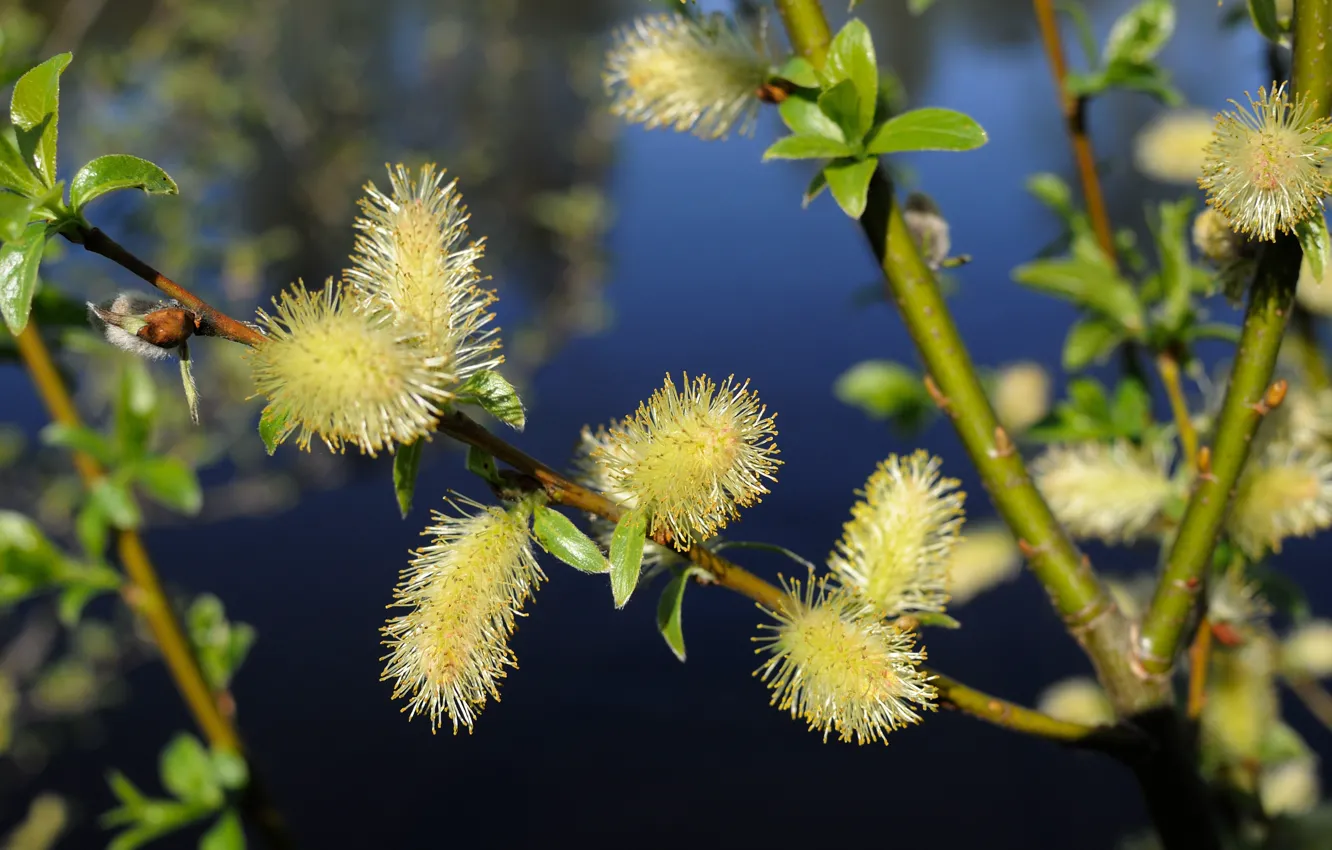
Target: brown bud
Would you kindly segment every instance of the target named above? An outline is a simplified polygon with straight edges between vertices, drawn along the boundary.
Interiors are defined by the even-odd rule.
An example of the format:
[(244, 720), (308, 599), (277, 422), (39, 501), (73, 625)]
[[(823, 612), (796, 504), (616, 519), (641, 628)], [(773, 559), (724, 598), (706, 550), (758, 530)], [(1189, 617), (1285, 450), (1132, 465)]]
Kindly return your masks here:
[(168, 307), (147, 314), (141, 317), (145, 324), (135, 333), (139, 338), (161, 348), (176, 348), (194, 332), (195, 324), (192, 315), (182, 308)]

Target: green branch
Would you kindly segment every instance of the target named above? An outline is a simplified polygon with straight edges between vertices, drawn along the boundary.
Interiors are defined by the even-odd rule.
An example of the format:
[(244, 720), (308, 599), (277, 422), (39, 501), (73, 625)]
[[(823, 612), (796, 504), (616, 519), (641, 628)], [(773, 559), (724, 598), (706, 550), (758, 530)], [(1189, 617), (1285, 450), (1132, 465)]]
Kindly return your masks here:
[[(1035, 576), (1047, 590), (1058, 613), (1092, 658), (1102, 681), (1119, 710), (1129, 714), (1164, 697), (1157, 687), (1145, 686), (1129, 663), (1128, 625), (1088, 563), (1066, 535), (1031, 480), (1023, 460), (997, 420), (932, 272), (921, 259), (888, 179), (880, 172), (871, 183), (868, 204), (860, 222), (879, 260), (892, 301), (896, 303), (937, 391), (935, 400), (949, 414), (998, 511), (1019, 538)], [(794, 49), (817, 64), (826, 53), (829, 31), (819, 0), (783, 0), (777, 4)]]

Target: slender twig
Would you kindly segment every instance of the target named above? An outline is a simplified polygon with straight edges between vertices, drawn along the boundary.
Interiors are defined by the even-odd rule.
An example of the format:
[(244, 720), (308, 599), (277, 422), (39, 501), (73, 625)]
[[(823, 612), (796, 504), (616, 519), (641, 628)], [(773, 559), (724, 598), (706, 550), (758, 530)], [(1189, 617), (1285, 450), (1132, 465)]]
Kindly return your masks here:
[(1117, 260), (1112, 230), (1096, 165), (1092, 144), (1086, 128), (1085, 109), (1087, 99), (1070, 94), (1067, 87), (1067, 69), (1053, 0), (1033, 0), (1033, 5), (1040, 28), (1043, 45), (1054, 80), (1069, 139), (1073, 148), (1087, 213), (1101, 249), (1113, 263)]
[(1293, 296), (1301, 255), (1295, 236), (1284, 235), (1264, 248), (1249, 299), (1242, 332), (1222, 410), (1219, 416), (1206, 470), (1201, 469), (1149, 609), (1143, 617), (1137, 654), (1145, 673), (1167, 679), (1183, 641), (1235, 486), (1249, 454), (1252, 437), (1263, 417), (1284, 396), (1284, 383), (1270, 384)]
[(197, 326), (196, 335), (215, 336), (253, 346), (263, 341), (264, 337), (258, 330), (229, 316), (165, 276), (118, 244), (99, 229), (80, 227), (65, 234), (71, 241), (82, 244), (86, 250), (104, 256), (132, 272), (178, 302), (193, 314)]
[[(243, 752), (243, 744), (235, 726), (220, 708), (215, 695), (205, 679), (197, 658), (166, 596), (140, 536), (135, 530), (120, 529), (115, 534), (117, 554), (130, 582), (123, 592), (126, 601), (145, 623), (181, 696), (210, 744), (219, 749)], [(30, 319), (26, 329), (16, 336), (17, 349), (52, 420), (71, 428), (83, 428), (83, 423), (34, 321)], [(250, 813), (272, 847), (288, 847), (291, 843), (274, 808), (261, 794), (255, 779), (245, 796)], [(105, 476), (105, 471), (95, 458), (76, 450), (73, 460), (86, 488), (91, 491)]]
[(1190, 662), (1187, 703), (1187, 716), (1192, 720), (1200, 719), (1206, 700), (1206, 689), (1210, 664), (1212, 644), (1212, 628), (1209, 619), (1204, 616), (1199, 624), (1189, 652)]
[(1197, 433), (1193, 423), (1183, 391), (1179, 361), (1172, 351), (1162, 351), (1156, 358), (1158, 369), (1167, 394), (1178, 432), (1180, 444), (1186, 462), (1190, 469), (1196, 470), (1199, 443)]

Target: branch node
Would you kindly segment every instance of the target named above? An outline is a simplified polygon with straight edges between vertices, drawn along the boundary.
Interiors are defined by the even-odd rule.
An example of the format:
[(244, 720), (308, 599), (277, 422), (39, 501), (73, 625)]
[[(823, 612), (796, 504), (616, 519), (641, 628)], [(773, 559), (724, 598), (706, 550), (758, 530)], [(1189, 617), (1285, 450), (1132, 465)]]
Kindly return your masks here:
[(923, 382), (928, 393), (937, 406), (945, 413), (951, 417), (955, 415), (950, 401), (946, 395), (942, 392), (932, 377), (927, 372), (923, 377)]
[(992, 458), (1004, 458), (1012, 456), (1016, 450), (1015, 446), (1005, 430), (1002, 426), (996, 426), (994, 430), (994, 448), (990, 450), (988, 454)]

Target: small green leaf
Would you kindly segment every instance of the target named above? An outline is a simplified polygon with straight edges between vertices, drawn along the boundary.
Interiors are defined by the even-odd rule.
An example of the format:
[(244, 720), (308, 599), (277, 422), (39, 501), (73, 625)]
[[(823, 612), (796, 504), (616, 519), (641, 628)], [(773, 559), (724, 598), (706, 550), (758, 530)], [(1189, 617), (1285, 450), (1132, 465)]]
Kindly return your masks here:
[(610, 547), (610, 570), (611, 586), (616, 609), (624, 607), (637, 586), (640, 572), (645, 539), (647, 516), (641, 509), (627, 512), (621, 517), (614, 530)]
[(816, 568), (813, 563), (787, 548), (779, 545), (758, 541), (723, 540), (709, 546), (712, 551), (717, 552), (732, 548), (737, 548), (772, 552), (783, 556), (813, 572)]
[(829, 188), (834, 198), (845, 213), (855, 219), (859, 219), (866, 206), (869, 187), (878, 161), (872, 157), (864, 160), (839, 159), (828, 164), (823, 170)]
[(8, 192), (0, 192), (0, 242), (10, 242), (19, 240), (23, 237), (37, 203), (30, 198)]
[(813, 176), (805, 191), (802, 200), (802, 208), (807, 208), (812, 201), (827, 188), (827, 181), (823, 169), (819, 169)]
[(87, 163), (77, 173), (70, 184), (70, 201), (73, 211), (78, 212), (92, 200), (109, 192), (125, 189), (138, 189), (150, 194), (175, 195), (178, 191), (177, 184), (163, 169), (151, 162), (131, 155), (118, 154), (98, 157)]
[(858, 363), (839, 376), (833, 386), (834, 395), (839, 401), (860, 409), (873, 419), (892, 420), (901, 427), (913, 429), (923, 424), (933, 414), (934, 406), (920, 377), (914, 370), (895, 362), (883, 360), (871, 360)]
[(176, 457), (146, 457), (133, 467), (136, 480), (154, 500), (176, 512), (191, 516), (198, 514), (202, 506), (203, 495), (197, 476), (191, 467)]
[(1242, 334), (1240, 327), (1223, 323), (1205, 323), (1193, 326), (1189, 329), (1188, 334), (1195, 339), (1215, 339), (1238, 344)]
[(105, 436), (85, 426), (74, 427), (60, 423), (53, 423), (43, 428), (39, 436), (43, 444), (64, 448), (89, 455), (104, 465), (111, 465), (115, 459), (114, 449)]
[(520, 431), (525, 427), (525, 411), (514, 387), (496, 371), (484, 370), (471, 376), (457, 391), (458, 401), (476, 404), (501, 421)]
[(866, 146), (868, 152), (876, 154), (929, 150), (963, 151), (977, 148), (989, 141), (986, 132), (973, 118), (953, 110), (932, 107), (912, 110), (896, 116), (879, 125), (870, 136)]
[(107, 520), (114, 526), (121, 529), (134, 529), (141, 523), (141, 515), (137, 504), (128, 487), (121, 481), (111, 478), (103, 478), (95, 484), (90, 493), (90, 500)]
[(1158, 216), (1153, 228), (1160, 264), (1160, 282), (1163, 289), (1164, 299), (1160, 321), (1170, 333), (1175, 333), (1182, 327), (1189, 315), (1192, 302), (1192, 267), (1189, 260), (1187, 236), (1193, 205), (1191, 199), (1186, 198), (1176, 203), (1164, 202), (1159, 205)]
[(1296, 226), (1296, 232), (1312, 277), (1316, 281), (1324, 281), (1327, 270), (1332, 268), (1332, 244), (1330, 244), (1325, 218), (1320, 214), (1300, 222)]
[(789, 96), (779, 107), (779, 113), (786, 126), (795, 134), (820, 136), (840, 142), (845, 140), (845, 135), (839, 125), (821, 110), (815, 99), (803, 93), (797, 92)]
[(682, 628), (682, 602), (688, 576), (683, 570), (672, 576), (663, 590), (658, 603), (656, 619), (658, 630), (676, 657), (683, 663), (686, 659), (686, 652)]
[(854, 152), (845, 143), (821, 136), (796, 134), (783, 137), (774, 142), (763, 154), (763, 161), (775, 159), (823, 159), (848, 156)]
[(798, 86), (805, 88), (819, 88), (819, 82), (818, 77), (811, 63), (803, 57), (797, 56), (792, 56), (776, 72), (777, 77), (791, 82)]
[(44, 193), (45, 187), (27, 163), (19, 149), (15, 130), (12, 125), (5, 125), (0, 130), (0, 185), (29, 198), (34, 198)]
[(1144, 0), (1119, 18), (1112, 27), (1103, 52), (1104, 62), (1108, 65), (1117, 61), (1125, 61), (1137, 64), (1146, 63), (1157, 55), (1173, 33), (1175, 22), (1175, 10), (1172, 0)]
[(1035, 197), (1066, 221), (1075, 214), (1071, 190), (1066, 182), (1057, 175), (1050, 173), (1037, 173), (1029, 177), (1026, 182), (1026, 188)]
[(909, 13), (915, 16), (919, 16), (929, 9), (934, 4), (935, 0), (908, 0), (908, 9)]
[[(859, 96), (852, 82), (848, 80), (839, 83), (821, 93), (818, 98), (818, 109), (839, 128), (839, 135), (852, 145), (860, 145), (869, 126), (860, 124), (860, 105)], [(830, 136), (826, 132), (821, 135)]]
[(96, 501), (90, 499), (78, 513), (75, 519), (75, 533), (86, 556), (92, 559), (102, 559), (106, 549), (109, 530), (107, 517)]
[(424, 439), (418, 439), (412, 443), (399, 446), (394, 456), (393, 477), (394, 489), (401, 515), (405, 519), (410, 512), (421, 461)]
[(124, 359), (114, 409), (114, 433), (120, 457), (129, 462), (145, 455), (152, 432), (154, 416), (157, 410), (157, 388), (145, 363), (137, 359)]
[(830, 88), (846, 80), (852, 83), (858, 96), (858, 117), (856, 123), (857, 131), (847, 137), (858, 139), (862, 137), (873, 121), (878, 98), (879, 73), (871, 34), (864, 22), (853, 17), (842, 28), (833, 39), (829, 46), (823, 70), (824, 79)]
[(33, 296), (37, 286), (39, 268), (46, 239), (44, 227), (29, 227), (20, 240), (6, 242), (0, 249), (0, 311), (10, 332), (15, 335), (23, 331), (27, 324)]
[(240, 819), (235, 810), (228, 808), (215, 822), (211, 828), (201, 837), (199, 844), (199, 850), (245, 850), (246, 842)]
[(469, 446), (465, 461), (466, 469), (489, 483), (498, 485), (502, 483), (493, 456), (486, 452), (474, 446)]
[(1248, 9), (1250, 17), (1256, 30), (1266, 39), (1275, 43), (1281, 43), (1284, 33), (1278, 17), (1275, 0), (1248, 0)]
[(1032, 261), (1014, 269), (1011, 275), (1018, 283), (1092, 309), (1116, 321), (1131, 335), (1139, 334), (1144, 326), (1143, 308), (1132, 285), (1121, 277), (1108, 262), (1079, 257)]
[(146, 801), (145, 797), (137, 788), (128, 777), (118, 770), (112, 770), (106, 778), (111, 791), (121, 803), (123, 807), (132, 811), (140, 809)]
[(1124, 436), (1133, 437), (1138, 436), (1151, 421), (1151, 397), (1141, 381), (1131, 378), (1124, 378), (1117, 387), (1111, 408), (1111, 421), (1117, 433)]
[(246, 623), (228, 621), (222, 600), (212, 594), (201, 594), (192, 601), (185, 615), (188, 632), (206, 680), (214, 690), (226, 689), (244, 661), (255, 639), (255, 629)]
[(233, 750), (213, 749), (210, 754), (214, 772), (219, 782), (225, 789), (234, 791), (242, 789), (249, 783), (249, 769), (244, 757)]
[(219, 805), (223, 798), (223, 792), (215, 777), (210, 756), (207, 750), (194, 735), (180, 733), (162, 750), (159, 768), (163, 787), (180, 801), (213, 806)]
[(269, 403), (264, 409), (260, 417), (258, 427), (259, 434), (269, 456), (274, 455), (278, 447), (295, 428), (295, 424), (289, 424), (286, 412)]
[(597, 574), (608, 572), (612, 568), (599, 547), (569, 520), (564, 514), (543, 505), (534, 509), (533, 533), (546, 551), (561, 561), (583, 572)]
[(16, 82), (11, 101), (11, 120), (18, 129), (19, 150), (46, 186), (54, 186), (57, 160), (57, 138), (60, 76), (72, 59), (72, 53), (63, 53), (52, 57), (28, 71)]
[(1071, 372), (1081, 371), (1094, 363), (1103, 363), (1118, 345), (1125, 340), (1124, 331), (1118, 323), (1099, 316), (1088, 316), (1079, 320), (1071, 326), (1065, 340), (1062, 355), (1062, 365), (1065, 370)]
[(940, 612), (921, 611), (910, 614), (923, 627), (938, 627), (948, 629), (961, 629), (961, 623), (950, 615)]

